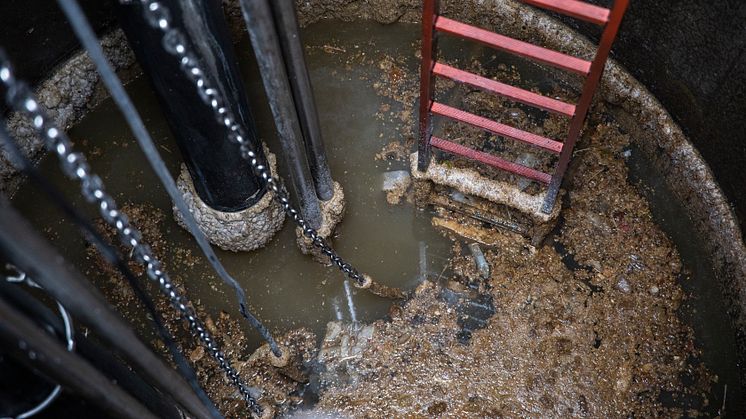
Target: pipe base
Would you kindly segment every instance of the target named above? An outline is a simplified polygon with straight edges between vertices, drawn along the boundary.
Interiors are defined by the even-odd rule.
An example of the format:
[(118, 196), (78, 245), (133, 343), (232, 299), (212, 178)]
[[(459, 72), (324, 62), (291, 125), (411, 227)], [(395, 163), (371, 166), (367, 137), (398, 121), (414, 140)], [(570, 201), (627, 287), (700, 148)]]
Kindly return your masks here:
[[(320, 201), (322, 217), (322, 224), (317, 231), (320, 236), (327, 240), (332, 234), (336, 226), (342, 219), (344, 215), (346, 203), (345, 202), (343, 188), (338, 182), (334, 181), (333, 191), (333, 195), (331, 199), (327, 201)], [(301, 229), (296, 227), (297, 242), (298, 246), (303, 254), (309, 254), (321, 263), (328, 263), (328, 257), (320, 252), (318, 248), (315, 247), (310, 239), (304, 236)]]
[[(211, 243), (225, 250), (236, 251), (251, 251), (265, 246), (282, 227), (285, 217), (282, 207), (278, 204), (272, 191), (267, 191), (263, 197), (252, 206), (244, 210), (236, 212), (224, 212), (211, 208), (198, 196), (186, 166), (182, 165), (180, 175), (177, 180), (177, 185), (185, 200), (199, 227)], [(276, 157), (272, 154), (267, 152), (267, 157), (272, 173), (276, 173)], [(186, 228), (180, 213), (174, 206), (174, 215), (177, 222), (181, 227)]]

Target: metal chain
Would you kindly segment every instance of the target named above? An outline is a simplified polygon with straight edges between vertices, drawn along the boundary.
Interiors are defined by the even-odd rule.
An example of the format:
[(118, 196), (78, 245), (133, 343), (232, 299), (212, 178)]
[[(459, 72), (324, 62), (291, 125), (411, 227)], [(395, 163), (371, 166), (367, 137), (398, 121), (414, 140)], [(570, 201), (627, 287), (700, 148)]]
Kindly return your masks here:
[(145, 266), (147, 275), (152, 280), (158, 283), (160, 290), (187, 321), (193, 334), (197, 336), (247, 402), (250, 410), (258, 416), (262, 415), (263, 409), (253, 397), (236, 370), (222, 352), (189, 303), (187, 298), (179, 294), (168, 275), (162, 268), (162, 264), (153, 254), (150, 246), (143, 241), (142, 235), (138, 229), (129, 223), (128, 217), (119, 210), (112, 196), (106, 192), (103, 182), (99, 176), (92, 172), (90, 166), (82, 153), (74, 151), (70, 140), (62, 130), (58, 129), (42, 110), (28, 85), (24, 82), (16, 79), (7, 56), (0, 49), (0, 83), (6, 87), (6, 103), (17, 111), (26, 114), (31, 120), (34, 127), (43, 139), (48, 150), (57, 154), (63, 171), (69, 178), (80, 181), (82, 194), (88, 202), (97, 204), (100, 214), (105, 222), (116, 229), (122, 243), (132, 249), (135, 260)]
[[(163, 33), (162, 43), (165, 50), (177, 58), (184, 73), (195, 85), (200, 97), (213, 111), (218, 123), (224, 126), (227, 131), (228, 139), (239, 147), (241, 157), (249, 162), (254, 172), (272, 192), (284, 211), (301, 229), (303, 234), (311, 240), (313, 245), (320, 249), (341, 271), (355, 282), (356, 286), (366, 288), (371, 284), (370, 278), (360, 273), (351, 265), (342, 259), (336, 252), (301, 216), (297, 210), (293, 208), (287, 195), (279, 180), (271, 175), (267, 167), (258, 161), (256, 151), (245, 133), (244, 129), (227, 106), (218, 89), (214, 87), (208, 76), (200, 67), (198, 59), (188, 48), (186, 38), (181, 30), (172, 26), (171, 13), (166, 6), (156, 0), (138, 0), (143, 8), (143, 14), (147, 23), (153, 28)], [(119, 0), (124, 4), (132, 4), (137, 0)]]

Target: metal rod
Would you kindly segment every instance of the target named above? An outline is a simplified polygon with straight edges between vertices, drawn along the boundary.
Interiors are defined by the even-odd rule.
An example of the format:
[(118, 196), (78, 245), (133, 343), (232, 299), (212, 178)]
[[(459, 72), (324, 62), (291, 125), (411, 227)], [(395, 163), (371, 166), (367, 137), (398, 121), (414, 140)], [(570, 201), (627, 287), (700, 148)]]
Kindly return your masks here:
[(190, 388), (174, 370), (168, 367), (146, 346), (140, 341), (132, 330), (97, 291), (76, 271), (66, 264), (65, 260), (12, 208), (4, 197), (0, 197), (0, 248), (12, 263), (30, 276), (79, 320), (119, 351), (132, 366), (164, 393), (169, 394), (188, 411), (200, 418), (209, 418), (210, 414)]
[(420, 82), (419, 116), (418, 165), (418, 171), (426, 171), (429, 165), (431, 152), (430, 139), (432, 132), (432, 124), (430, 110), (432, 102), (433, 86), (432, 70), (435, 64), (435, 54), (436, 42), (434, 38), (435, 24), (438, 8), (438, 0), (425, 0), (423, 7), (421, 51), (422, 60)]
[(290, 184), (298, 200), (301, 213), (311, 228), (318, 229), (321, 225), (321, 214), (319, 200), (316, 193), (308, 161), (305, 154), (302, 133), (277, 34), (273, 20), (270, 6), (267, 0), (240, 0), (241, 7), (262, 78), (265, 90), (274, 119), (280, 141), (290, 173)]
[(305, 59), (295, 8), (294, 0), (276, 0), (269, 3), (272, 7), (279, 38), (302, 130), (311, 173), (313, 177), (317, 195), (322, 200), (327, 201), (333, 197), (334, 187), (319, 123), (319, 119), (309, 74)]
[[(157, 392), (109, 351), (95, 343), (85, 336), (78, 334), (75, 338), (75, 351), (79, 354), (110, 379), (114, 381), (127, 392), (139, 400), (143, 405), (160, 418), (171, 419), (181, 419), (182, 415), (174, 405), (169, 403), (170, 399)], [(19, 286), (0, 280), (0, 296), (25, 315), (33, 318), (42, 323), (50, 326), (59, 336), (64, 336), (64, 324), (61, 318), (50, 310), (40, 301)]]
[(590, 73), (584, 83), (582, 92), (576, 108), (575, 114), (571, 122), (567, 139), (564, 143), (555, 172), (549, 185), (541, 211), (547, 214), (552, 213), (561, 184), (575, 145), (583, 126), (595, 92), (602, 76), (610, 50), (616, 36), (629, 1), (630, 0), (615, 0), (608, 22), (604, 30), (594, 59), (591, 65)]
[(2, 299), (0, 297), (0, 316), (3, 320), (0, 324), (0, 342), (3, 342), (4, 351), (11, 354), (15, 359), (31, 368), (37, 369), (53, 380), (75, 391), (100, 407), (121, 417), (136, 419), (156, 417), (136, 400), (110, 381), (80, 356), (69, 352), (49, 334), (41, 329)]

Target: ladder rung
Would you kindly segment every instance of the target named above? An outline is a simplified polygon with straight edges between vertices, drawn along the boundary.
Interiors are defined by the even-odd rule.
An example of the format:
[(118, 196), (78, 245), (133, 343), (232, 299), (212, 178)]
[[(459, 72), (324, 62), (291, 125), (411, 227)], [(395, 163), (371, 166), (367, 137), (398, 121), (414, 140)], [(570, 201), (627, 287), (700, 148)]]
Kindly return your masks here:
[(451, 118), (458, 121), (489, 131), (495, 134), (511, 138), (559, 154), (562, 148), (562, 143), (558, 141), (553, 140), (509, 126), (491, 120), (465, 111), (448, 106), (438, 102), (434, 102), (431, 108), (431, 112), (438, 115)]
[(573, 0), (521, 0), (524, 2), (539, 7), (557, 12), (583, 20), (600, 25), (604, 25), (608, 22), (610, 14), (609, 9), (590, 4), (583, 1)]
[(465, 83), (476, 87), (522, 103), (537, 107), (548, 111), (571, 117), (575, 115), (575, 106), (558, 100), (553, 99), (522, 89), (502, 83), (440, 63), (436, 63), (433, 68), (433, 74), (448, 78), (458, 82)]
[(436, 30), (463, 38), (482, 43), (491, 47), (502, 50), (559, 68), (585, 76), (589, 74), (591, 62), (521, 41), (440, 16), (436, 20), (435, 26)]
[(516, 163), (510, 162), (495, 156), (482, 152), (434, 136), (430, 137), (430, 144), (434, 147), (450, 153), (481, 162), (499, 169), (507, 171), (542, 183), (547, 184), (551, 181), (551, 175), (536, 170)]

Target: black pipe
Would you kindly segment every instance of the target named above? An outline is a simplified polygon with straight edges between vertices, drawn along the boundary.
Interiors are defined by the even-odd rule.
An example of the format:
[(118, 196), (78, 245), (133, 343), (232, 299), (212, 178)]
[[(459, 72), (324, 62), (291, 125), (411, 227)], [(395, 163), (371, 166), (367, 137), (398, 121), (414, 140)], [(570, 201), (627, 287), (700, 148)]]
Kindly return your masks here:
[[(205, 111), (205, 105), (192, 81), (186, 78), (177, 61), (164, 48), (161, 41), (162, 35), (144, 21), (142, 6), (138, 4), (117, 4), (117, 11), (121, 26), (139, 62), (148, 76), (156, 92), (166, 119), (173, 133), (198, 195), (210, 207), (223, 212), (235, 212), (248, 208), (262, 198), (266, 189), (237, 151), (235, 146), (227, 140), (225, 128), (218, 123), (211, 112)], [(203, 69), (209, 74), (214, 86), (226, 100), (226, 105), (246, 129), (248, 140), (253, 144), (261, 162), (266, 162), (261, 143), (256, 134), (253, 120), (225, 19), (218, 0), (160, 0), (170, 10), (174, 26), (184, 32), (191, 50), (195, 52)]]
[[(182, 419), (181, 413), (170, 401), (168, 396), (157, 392), (110, 352), (81, 333), (74, 336), (75, 346), (75, 351), (111, 380), (142, 403), (148, 409), (160, 418), (171, 419)], [(65, 336), (64, 323), (58, 314), (54, 313), (40, 301), (32, 296), (20, 286), (0, 280), (0, 296), (20, 312), (28, 317), (33, 319), (40, 325), (48, 326), (60, 337)]]
[(57, 252), (12, 208), (4, 197), (0, 197), (0, 249), (16, 267), (29, 275), (81, 322), (85, 324), (122, 354), (129, 363), (134, 367), (159, 390), (170, 395), (186, 409), (198, 418), (210, 418), (210, 414), (184, 381), (174, 370), (166, 366), (154, 353), (139, 340), (133, 331), (119, 316), (105, 300), (80, 274), (67, 264), (62, 256)]
[(265, 90), (275, 122), (276, 128), (288, 167), (291, 187), (298, 201), (302, 216), (312, 228), (317, 229), (321, 224), (321, 211), (308, 161), (305, 154), (302, 139), (302, 132), (286, 71), (281, 49), (269, 4), (266, 0), (241, 0), (240, 3), (255, 55), (257, 59)]
[(275, 0), (270, 2), (284, 58), (303, 135), (307, 156), (317, 195), (322, 200), (326, 201), (332, 198), (334, 193), (334, 186), (328, 164), (312, 88), (300, 36), (295, 7), (293, 0)]
[(0, 298), (0, 332), (0, 340), (5, 352), (21, 363), (38, 370), (54, 381), (73, 390), (92, 402), (120, 417), (136, 419), (156, 417), (136, 400), (102, 375), (99, 371), (75, 353), (67, 351), (58, 341)]

